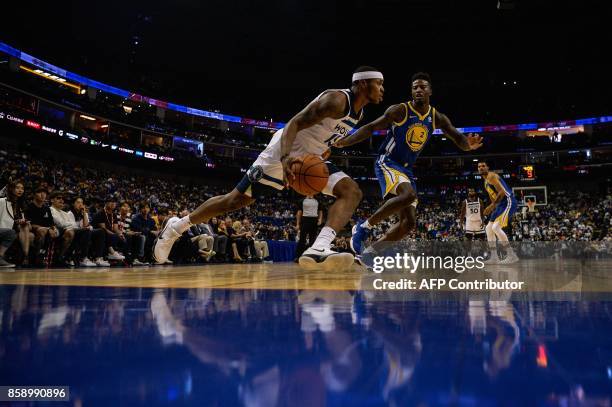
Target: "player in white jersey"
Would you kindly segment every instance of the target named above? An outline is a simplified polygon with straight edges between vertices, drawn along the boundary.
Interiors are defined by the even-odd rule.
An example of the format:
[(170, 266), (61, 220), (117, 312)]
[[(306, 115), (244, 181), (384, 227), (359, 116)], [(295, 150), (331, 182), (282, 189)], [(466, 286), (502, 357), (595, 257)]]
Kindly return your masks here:
[[(210, 198), (189, 215), (180, 219), (176, 217), (169, 219), (166, 225), (153, 246), (153, 257), (158, 264), (165, 263), (173, 245), (180, 235), (192, 225), (206, 222), (211, 218), (249, 205), (254, 202), (252, 189), (262, 184), (278, 189), (284, 189), (288, 184), (288, 180), (296, 179), (290, 167), (301, 156), (308, 154), (324, 155), (331, 146), (349, 134), (363, 116), (363, 108), (369, 103), (381, 103), (384, 93), (382, 72), (371, 67), (360, 67), (353, 73), (351, 89), (325, 90), (290, 120), (283, 129), (277, 131), (264, 151), (260, 154), (243, 179), (232, 191), (227, 194)], [(331, 162), (326, 161), (330, 174), (328, 182), (322, 192), (328, 195), (334, 196), (336, 200), (329, 210), (327, 221), (312, 246), (302, 254), (299, 260), (300, 266), (313, 269), (321, 267), (331, 270), (345, 269), (354, 263), (353, 254), (335, 252), (330, 249), (337, 232), (345, 227), (361, 199), (362, 193), (355, 181), (337, 168)]]
[(484, 207), (483, 202), (478, 196), (474, 188), (468, 188), (468, 197), (462, 202), (460, 212), (460, 220), (464, 222), (464, 230), (466, 238), (470, 240), (476, 240), (474, 239), (484, 240), (485, 236), (484, 221), (484, 216), (483, 211)]

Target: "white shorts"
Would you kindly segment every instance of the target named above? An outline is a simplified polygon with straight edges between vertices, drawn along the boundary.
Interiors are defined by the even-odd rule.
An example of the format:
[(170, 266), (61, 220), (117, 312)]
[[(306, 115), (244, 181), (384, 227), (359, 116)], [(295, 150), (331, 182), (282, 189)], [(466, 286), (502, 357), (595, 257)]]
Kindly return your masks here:
[(465, 225), (465, 232), (467, 233), (471, 233), (475, 234), (484, 233), (485, 231), (481, 221), (480, 220), (476, 222), (467, 222)]
[[(282, 162), (266, 157), (260, 155), (249, 169), (244, 177), (236, 187), (238, 191), (252, 198), (252, 186), (257, 183), (269, 186), (279, 190), (284, 189), (283, 178)], [(327, 195), (333, 196), (333, 190), (336, 184), (342, 179), (349, 176), (329, 161), (325, 161), (330, 174), (327, 184), (321, 192)]]

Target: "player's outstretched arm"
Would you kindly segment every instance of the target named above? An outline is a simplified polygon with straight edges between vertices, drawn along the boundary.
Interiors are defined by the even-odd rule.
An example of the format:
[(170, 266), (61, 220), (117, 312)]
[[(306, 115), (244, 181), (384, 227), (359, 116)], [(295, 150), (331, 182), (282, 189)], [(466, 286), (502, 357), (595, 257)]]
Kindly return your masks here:
[(334, 146), (339, 148), (346, 147), (359, 143), (371, 137), (374, 131), (386, 129), (394, 122), (401, 122), (407, 113), (403, 105), (397, 104), (389, 107), (383, 115), (370, 123), (364, 126), (351, 135), (337, 142)]
[(294, 180), (295, 176), (291, 170), (291, 164), (298, 159), (289, 156), (298, 131), (309, 128), (320, 122), (327, 117), (337, 119), (344, 117), (347, 104), (347, 97), (341, 92), (329, 92), (320, 97), (318, 100), (312, 102), (290, 120), (284, 128), (281, 139), (281, 162), (283, 166), (285, 184), (287, 184), (289, 179)]
[(473, 134), (471, 133), (466, 136), (454, 127), (448, 117), (441, 113), (436, 111), (436, 116), (435, 118), (437, 125), (458, 147), (464, 151), (469, 151), (477, 149), (482, 146), (482, 137), (477, 134)]

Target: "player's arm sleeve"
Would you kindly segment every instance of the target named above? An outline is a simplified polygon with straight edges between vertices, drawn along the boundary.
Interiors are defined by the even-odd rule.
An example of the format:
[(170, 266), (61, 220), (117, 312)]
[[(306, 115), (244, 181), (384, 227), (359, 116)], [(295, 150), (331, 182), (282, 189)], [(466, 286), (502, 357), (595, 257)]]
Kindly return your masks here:
[(371, 137), (374, 131), (387, 129), (395, 122), (401, 122), (407, 113), (406, 112), (402, 104), (397, 104), (389, 107), (384, 114), (375, 120), (361, 128), (351, 135), (337, 142), (334, 146), (337, 147), (346, 147), (363, 141)]

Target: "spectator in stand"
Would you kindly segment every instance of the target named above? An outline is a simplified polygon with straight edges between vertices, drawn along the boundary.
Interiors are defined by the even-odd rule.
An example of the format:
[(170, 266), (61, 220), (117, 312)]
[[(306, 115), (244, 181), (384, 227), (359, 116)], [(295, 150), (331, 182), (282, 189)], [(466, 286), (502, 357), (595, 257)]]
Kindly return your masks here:
[(232, 223), (232, 228), (234, 232), (233, 237), (238, 249), (239, 254), (245, 257), (244, 261), (245, 260), (254, 260), (255, 251), (253, 238), (249, 234), (247, 230), (245, 230), (240, 221), (237, 220)]
[(132, 217), (131, 226), (132, 231), (140, 234), (141, 238), (139, 243), (140, 245), (138, 252), (140, 262), (144, 263), (148, 262), (145, 253), (149, 253), (153, 243), (159, 232), (158, 227), (150, 212), (150, 207), (148, 203), (142, 202), (139, 209), (139, 213)]
[(242, 245), (241, 237), (237, 236), (236, 230), (232, 228), (232, 221), (231, 217), (226, 217), (223, 229), (223, 231), (227, 234), (229, 242), (231, 243), (232, 257), (233, 261), (241, 263), (245, 261), (240, 255), (239, 247), (238, 242)]
[(14, 222), (13, 209), (7, 197), (2, 197), (0, 200), (0, 269), (14, 268), (16, 264), (9, 263), (4, 257), (6, 252), (11, 246), (17, 237), (17, 234), (14, 229)]
[(94, 229), (91, 225), (89, 220), (88, 209), (84, 204), (82, 197), (76, 197), (71, 208), (72, 215), (79, 226), (79, 228), (88, 228), (91, 232), (89, 255), (89, 258), (94, 259), (95, 265), (102, 267), (109, 267), (111, 264), (104, 260), (103, 255), (104, 255), (105, 231), (100, 229)]
[[(133, 218), (131, 214), (131, 209), (129, 203), (125, 202), (122, 202), (120, 208), (119, 214), (117, 219), (119, 232), (123, 234), (126, 240), (125, 247), (127, 249), (127, 253), (132, 262), (132, 266), (145, 266), (149, 264), (144, 260), (145, 252), (146, 236), (141, 231), (132, 229)], [(149, 220), (153, 223), (152, 219)]]
[(226, 261), (228, 236), (226, 232), (220, 231), (220, 225), (224, 223), (220, 224), (218, 218), (214, 217), (209, 221), (208, 227), (211, 233), (214, 238), (214, 245), (213, 250), (217, 253), (216, 256), (220, 261)]
[[(61, 192), (53, 192), (51, 196), (52, 207), (50, 209), (54, 222), (58, 230), (58, 234), (61, 238), (62, 245), (61, 245), (58, 265), (65, 267), (67, 266), (94, 267), (97, 265), (87, 258), (91, 241), (91, 229), (88, 227), (83, 227), (75, 220), (74, 215), (71, 211), (64, 211), (64, 199)], [(74, 246), (74, 256), (68, 255), (71, 246)], [(68, 258), (74, 257), (74, 260)]]
[(253, 244), (254, 251), (253, 255), (257, 257), (259, 261), (269, 260), (269, 250), (267, 242), (263, 239), (258, 231), (257, 231), (248, 218), (243, 218), (243, 228), (247, 233), (247, 238), (251, 240)]
[(190, 227), (188, 231), (192, 243), (197, 244), (199, 255), (207, 262), (217, 253), (213, 250), (214, 246), (214, 238), (208, 231), (208, 224), (198, 224)]
[(46, 203), (48, 191), (45, 187), (39, 186), (35, 191), (33, 199), (26, 210), (26, 217), (30, 222), (32, 232), (34, 236), (33, 247), (35, 255), (35, 265), (42, 265), (42, 261), (40, 253), (47, 239), (51, 240), (59, 237), (58, 230), (55, 225), (50, 208)]
[(102, 229), (105, 233), (104, 238), (105, 246), (107, 250), (107, 257), (109, 260), (122, 261), (126, 257), (116, 250), (116, 247), (123, 246), (126, 244), (125, 237), (119, 230), (118, 225), (117, 218), (114, 212), (116, 205), (114, 198), (108, 198), (105, 202), (103, 209), (95, 214), (92, 222), (94, 229)]
[(350, 251), (348, 242), (348, 238), (342, 237), (338, 237), (334, 240), (333, 245), (333, 250), (340, 252), (348, 252)]
[(23, 258), (21, 265), (26, 267), (29, 263), (29, 251), (33, 237), (30, 232), (31, 228), (30, 222), (25, 218), (25, 199), (24, 194), (25, 190), (23, 181), (11, 181), (6, 188), (7, 196), (4, 202), (5, 210), (4, 215), (10, 217), (13, 222), (13, 228), (17, 234), (18, 239), (22, 250)]

